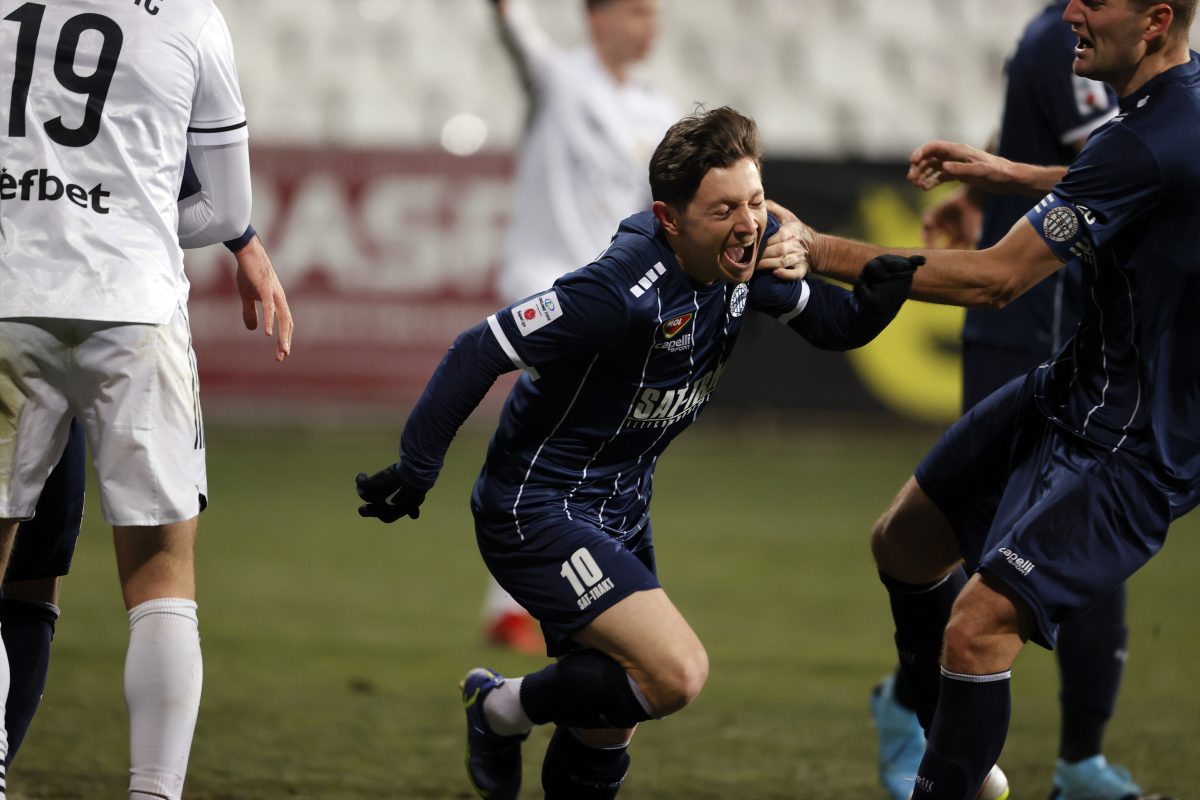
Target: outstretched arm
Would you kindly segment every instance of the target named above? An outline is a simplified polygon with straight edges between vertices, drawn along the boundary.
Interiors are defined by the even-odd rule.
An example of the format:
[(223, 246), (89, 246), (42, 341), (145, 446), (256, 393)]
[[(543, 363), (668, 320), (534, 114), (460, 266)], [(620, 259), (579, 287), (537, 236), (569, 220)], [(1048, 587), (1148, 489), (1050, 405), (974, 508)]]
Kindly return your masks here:
[(1066, 166), (1039, 166), (1011, 161), (967, 144), (936, 140), (916, 148), (910, 157), (910, 167), (906, 177), (917, 187), (928, 190), (948, 181), (957, 180), (971, 187), (994, 193), (1013, 193), (1035, 198), (1040, 198), (1050, 191), (1068, 171)]
[(810, 268), (817, 273), (847, 281), (857, 280), (864, 263), (886, 252), (925, 256), (925, 264), (914, 276), (911, 295), (914, 299), (968, 307), (1003, 307), (1062, 266), (1062, 262), (1041, 238), (1027, 219), (1021, 218), (999, 243), (984, 250), (894, 250), (813, 232), (809, 238), (808, 257)]
[(497, 24), (502, 42), (513, 60), (525, 89), (530, 98), (535, 98), (549, 68), (556, 46), (539, 25), (527, 3), (522, 0), (491, 0), (495, 10)]

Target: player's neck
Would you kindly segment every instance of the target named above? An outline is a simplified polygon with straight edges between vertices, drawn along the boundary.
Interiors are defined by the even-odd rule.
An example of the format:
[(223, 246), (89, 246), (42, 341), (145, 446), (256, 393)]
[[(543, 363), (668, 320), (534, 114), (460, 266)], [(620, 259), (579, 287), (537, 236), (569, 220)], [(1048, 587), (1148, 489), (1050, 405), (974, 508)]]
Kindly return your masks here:
[(596, 53), (597, 57), (607, 73), (611, 76), (614, 82), (619, 85), (625, 84), (628, 78), (631, 64), (626, 60), (616, 57), (611, 54), (607, 54), (602, 48), (596, 46)]
[(1190, 50), (1186, 47), (1165, 49), (1158, 52), (1149, 54), (1139, 62), (1138, 66), (1128, 78), (1121, 81), (1111, 81), (1112, 87), (1119, 97), (1124, 98), (1133, 94), (1143, 87), (1146, 83), (1161, 73), (1190, 61)]

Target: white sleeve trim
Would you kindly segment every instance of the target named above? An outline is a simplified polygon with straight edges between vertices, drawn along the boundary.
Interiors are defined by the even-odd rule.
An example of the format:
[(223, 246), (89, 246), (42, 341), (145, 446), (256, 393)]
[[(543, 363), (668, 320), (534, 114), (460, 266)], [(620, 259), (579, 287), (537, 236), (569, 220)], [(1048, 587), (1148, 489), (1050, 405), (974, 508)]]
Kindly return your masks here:
[(494, 313), (487, 318), (489, 327), (501, 348), (515, 366), (528, 374), (532, 380), (537, 380), (540, 376), (536, 369), (528, 365), (519, 357), (511, 343), (503, 331), (497, 317)]
[(1087, 137), (1095, 130), (1115, 117), (1119, 110), (1115, 105), (1105, 114), (1090, 120), (1062, 134), (1060, 138), (1060, 143), (1066, 145), (1072, 145), (1076, 142)]
[(778, 318), (779, 322), (786, 325), (804, 311), (811, 294), (811, 290), (806, 280), (802, 282), (802, 289), (800, 297), (795, 308), (788, 312)]

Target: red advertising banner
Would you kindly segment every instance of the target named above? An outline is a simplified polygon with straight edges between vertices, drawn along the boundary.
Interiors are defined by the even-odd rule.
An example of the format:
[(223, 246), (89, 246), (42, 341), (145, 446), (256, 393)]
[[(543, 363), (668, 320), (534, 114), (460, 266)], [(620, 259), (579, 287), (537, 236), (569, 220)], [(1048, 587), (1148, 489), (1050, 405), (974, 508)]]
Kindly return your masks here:
[(462, 158), (439, 152), (331, 151), (264, 148), (253, 151), (255, 206), (253, 218), (286, 290), (296, 323), (292, 355), (282, 367), (272, 364), (272, 350), (261, 334), (249, 334), (241, 323), (232, 256), (220, 246), (187, 254), (191, 283), (191, 322), (206, 400), (219, 406), (223, 401), (410, 405), (456, 334), (491, 314), (499, 304), (493, 288), (510, 201), (511, 158), (495, 154)]

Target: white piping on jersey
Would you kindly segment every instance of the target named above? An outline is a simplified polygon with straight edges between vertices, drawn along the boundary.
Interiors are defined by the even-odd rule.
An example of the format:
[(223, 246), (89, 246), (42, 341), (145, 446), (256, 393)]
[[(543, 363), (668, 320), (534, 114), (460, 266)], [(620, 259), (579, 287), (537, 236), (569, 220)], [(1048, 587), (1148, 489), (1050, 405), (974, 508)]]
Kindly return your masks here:
[(802, 281), (801, 295), (796, 305), (792, 310), (777, 318), (779, 322), (786, 325), (805, 310), (808, 301), (810, 297), (811, 289), (806, 281)]
[(1096, 274), (1096, 279), (1093, 283), (1090, 295), (1094, 306), (1098, 309), (1099, 317), (1098, 329), (1100, 340), (1102, 359), (1102, 367), (1105, 377), (1105, 382), (1101, 392), (1100, 402), (1091, 409), (1085, 417), (1080, 429), (1080, 434), (1085, 434), (1091, 418), (1095, 412), (1106, 405), (1107, 393), (1111, 380), (1108, 370), (1107, 359), (1107, 344), (1104, 327), (1104, 316), (1103, 309), (1096, 298), (1096, 286), (1099, 282), (1099, 266), (1097, 261), (1095, 266)]
[[(603, 501), (598, 512), (598, 518), (602, 524), (603, 513), (608, 501), (619, 493), (619, 484), (621, 473), (614, 478), (612, 489), (608, 498)], [(659, 436), (638, 456), (635, 467), (640, 465), (646, 454), (652, 450), (668, 431), (672, 425), (665, 425), (660, 431)], [(693, 307), (694, 311), (693, 330), (698, 330), (700, 308), (698, 301), (698, 294), (693, 290)], [(631, 403), (618, 428), (618, 432), (624, 425), (641, 391), (641, 384), (633, 395)], [(694, 377), (694, 349), (689, 351), (689, 364), (688, 383), (691, 384)], [(654, 333), (652, 333), (650, 344), (643, 370), (643, 386), (645, 373), (650, 359), (654, 351)], [(658, 293), (658, 314), (655, 331), (663, 324), (662, 312), (661, 292)]]
[(630, 293), (637, 298), (642, 297), (653, 285), (657, 281), (659, 277), (666, 273), (666, 269), (662, 263), (658, 262), (650, 269), (645, 274), (638, 282), (629, 288)]
[(1132, 288), (1128, 274), (1117, 266), (1115, 253), (1110, 251), (1114, 267), (1125, 280), (1127, 288), (1127, 297), (1130, 308), (1130, 335), (1135, 357), (1135, 367), (1134, 372), (1137, 382), (1137, 396), (1132, 414), (1127, 422), (1122, 428), (1123, 436), (1114, 447), (1113, 452), (1119, 450), (1128, 437), (1128, 429), (1133, 423), (1140, 408), (1141, 394), (1140, 363), (1141, 365), (1140, 351), (1137, 345), (1137, 328)]
[(1065, 270), (1059, 270), (1056, 274), (1052, 321), (1051, 342), (1051, 354), (1057, 354), (1062, 348), (1061, 333), (1064, 288), (1066, 279)]
[(554, 436), (572, 410), (575, 404), (581, 395), (582, 389), (600, 356), (598, 353), (593, 357), (581, 379), (575, 393), (558, 421), (553, 428), (542, 441), (531, 459), (525, 475), (519, 488), (512, 509), (514, 522), (519, 538), (524, 542), (524, 538), (517, 511), (524, 488), (528, 481), (533, 468), (549, 440)]
[(496, 315), (492, 314), (487, 319), (489, 327), (501, 348), (515, 366), (527, 373), (532, 380), (537, 380), (541, 377), (536, 368), (529, 366), (519, 357), (511, 343), (503, 331)]

